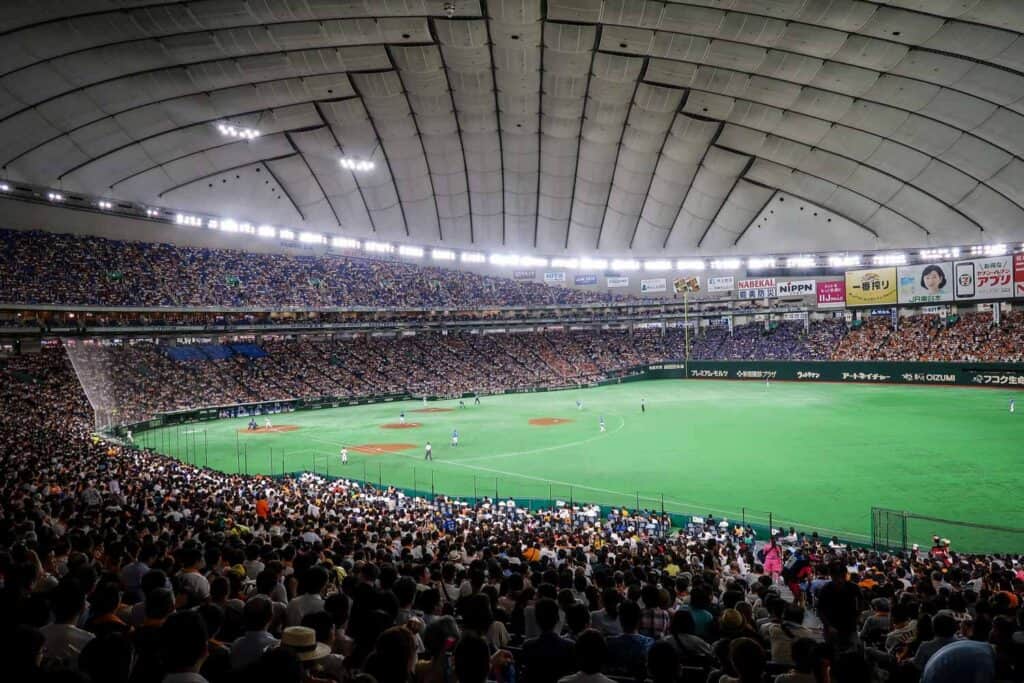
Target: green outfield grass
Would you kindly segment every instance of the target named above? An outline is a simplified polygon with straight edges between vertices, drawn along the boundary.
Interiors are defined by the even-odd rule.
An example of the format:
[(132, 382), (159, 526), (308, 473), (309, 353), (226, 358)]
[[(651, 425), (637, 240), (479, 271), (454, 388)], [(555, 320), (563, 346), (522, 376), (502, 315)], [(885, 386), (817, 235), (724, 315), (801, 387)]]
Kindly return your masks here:
[[(745, 507), (748, 519), (763, 521), (770, 510), (776, 523), (867, 542), (872, 505), (976, 523), (1016, 527), (1021, 525), (1020, 489), (1024, 481), (1024, 412), (1008, 413), (1009, 392), (965, 388), (781, 383), (656, 380), (580, 390), (484, 397), (481, 405), (458, 410), (456, 401), (430, 402), (430, 408), (456, 408), (450, 412), (422, 413), (416, 401), (298, 412), (273, 416), (274, 426), (294, 425), (297, 431), (245, 433), (247, 418), (183, 425), (136, 435), (137, 443), (221, 470), (268, 474), (309, 470), (445, 494), (569, 500), (646, 507), (674, 511), (739, 519)], [(1024, 550), (1024, 538), (1012, 534), (937, 527), (918, 522), (912, 529), (914, 540), (927, 543), (932, 531), (953, 538), (954, 549)], [(413, 449), (374, 456), (350, 450), (350, 463), (343, 468), (338, 457), (340, 446), (407, 442)], [(396, 422), (403, 408), (408, 421), (423, 425), (412, 429), (382, 429), (380, 424)], [(546, 417), (572, 420), (555, 426), (531, 426), (529, 419)], [(434, 445), (434, 462), (424, 462), (423, 447), (428, 440)], [(459, 447), (449, 446), (452, 429), (460, 431)], [(599, 416), (604, 416), (608, 433), (599, 433)], [(640, 411), (641, 396), (647, 400), (646, 414)]]

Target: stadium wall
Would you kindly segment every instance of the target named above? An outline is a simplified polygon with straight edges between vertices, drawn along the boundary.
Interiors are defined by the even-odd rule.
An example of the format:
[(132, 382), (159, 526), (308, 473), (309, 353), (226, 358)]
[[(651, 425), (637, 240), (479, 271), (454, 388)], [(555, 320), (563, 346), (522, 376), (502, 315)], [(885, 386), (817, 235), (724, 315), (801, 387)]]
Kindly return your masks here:
[(822, 382), (982, 386), (1024, 389), (1024, 364), (1004, 363), (963, 363), (852, 361), (767, 361), (679, 361), (648, 365), (644, 377), (651, 379), (676, 378), (734, 380), (818, 381)]

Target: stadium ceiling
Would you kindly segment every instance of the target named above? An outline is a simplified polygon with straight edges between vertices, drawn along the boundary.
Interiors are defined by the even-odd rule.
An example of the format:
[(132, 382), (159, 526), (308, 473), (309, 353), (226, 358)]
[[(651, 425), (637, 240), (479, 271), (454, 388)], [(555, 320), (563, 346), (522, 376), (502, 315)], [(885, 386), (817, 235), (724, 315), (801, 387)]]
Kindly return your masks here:
[[(11, 181), (330, 233), (466, 248), (499, 248), (539, 254), (669, 255), (740, 254), (789, 240), (790, 220), (764, 221), (772, 198), (791, 198), (816, 210), (798, 229), (820, 248), (851, 249), (1020, 241), (1024, 231), (1024, 0), (404, 0), (199, 0), (10, 0), (0, 16), (0, 176)], [(223, 133), (228, 126), (260, 135)], [(744, 240), (760, 230), (756, 244)]]

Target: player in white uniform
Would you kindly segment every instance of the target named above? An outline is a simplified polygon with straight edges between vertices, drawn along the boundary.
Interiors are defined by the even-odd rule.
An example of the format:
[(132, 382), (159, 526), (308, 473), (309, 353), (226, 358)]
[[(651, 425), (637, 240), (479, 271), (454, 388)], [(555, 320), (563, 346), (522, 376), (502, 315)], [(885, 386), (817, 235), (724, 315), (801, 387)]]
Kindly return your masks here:
[(399, 416), (401, 425), (406, 423), (406, 419), (404, 411), (402, 411)]
[(602, 415), (599, 419), (599, 426), (601, 434), (606, 432), (606, 424), (604, 419)]
[(269, 418), (269, 414), (265, 419), (265, 429), (269, 430), (273, 429), (270, 417)]
[(427, 405), (427, 397), (424, 395), (422, 398), (422, 404), (425, 408)]
[(576, 406), (579, 411), (583, 411), (583, 405), (582, 401), (577, 399), (576, 402)]
[(425, 455), (424, 460), (432, 460), (432, 447), (430, 442), (428, 441), (425, 446)]
[(340, 460), (342, 465), (348, 464), (348, 451), (346, 447), (342, 445), (340, 452)]
[[(135, 444), (134, 443), (133, 435), (131, 430), (127, 430), (126, 433), (126, 441), (131, 444)], [(1012, 411), (1012, 406), (1011, 408), (1011, 413)]]
[[(1009, 411), (1011, 414), (1015, 412), (1015, 401), (1014, 399), (1010, 399), (1009, 404)], [(130, 436), (130, 431), (129, 434)]]
[(451, 438), (451, 444), (453, 447), (457, 447), (459, 439), (459, 435), (457, 430), (453, 430)]

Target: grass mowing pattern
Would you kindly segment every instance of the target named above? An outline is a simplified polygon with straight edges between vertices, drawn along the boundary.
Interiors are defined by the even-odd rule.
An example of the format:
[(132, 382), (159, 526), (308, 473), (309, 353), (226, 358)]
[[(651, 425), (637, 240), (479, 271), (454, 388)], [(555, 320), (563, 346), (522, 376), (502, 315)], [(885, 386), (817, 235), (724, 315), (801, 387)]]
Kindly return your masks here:
[[(309, 470), (422, 490), (450, 494), (569, 500), (636, 506), (659, 509), (663, 495), (666, 510), (739, 519), (741, 506), (758, 522), (771, 510), (776, 523), (864, 541), (870, 538), (870, 506), (889, 507), (943, 518), (1006, 526), (1020, 526), (1020, 492), (1024, 479), (1024, 412), (1008, 413), (1011, 392), (970, 388), (781, 383), (659, 380), (580, 390), (484, 397), (481, 405), (449, 412), (415, 413), (420, 427), (397, 432), (379, 427), (423, 405), (416, 401), (272, 415), (274, 424), (299, 426), (298, 431), (240, 435), (248, 417), (156, 429), (136, 436), (138, 444), (227, 472), (274, 473)], [(1023, 550), (1024, 536), (945, 528), (934, 532), (952, 537), (954, 549)], [(419, 444), (416, 450), (381, 455), (356, 453), (351, 446), (397, 441)], [(933, 529), (915, 522), (913, 541), (928, 544)], [(552, 426), (531, 426), (532, 418), (564, 418), (572, 421)], [(337, 454), (342, 443), (350, 447), (349, 464), (343, 467)], [(423, 461), (423, 444), (432, 441), (434, 462)], [(461, 435), (457, 449), (449, 446), (452, 429)], [(439, 401), (430, 407), (457, 407), (457, 401)], [(599, 416), (605, 417), (607, 433), (599, 434)], [(646, 414), (640, 411), (641, 396), (647, 400)], [(236, 440), (246, 457), (236, 457)]]

